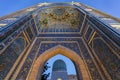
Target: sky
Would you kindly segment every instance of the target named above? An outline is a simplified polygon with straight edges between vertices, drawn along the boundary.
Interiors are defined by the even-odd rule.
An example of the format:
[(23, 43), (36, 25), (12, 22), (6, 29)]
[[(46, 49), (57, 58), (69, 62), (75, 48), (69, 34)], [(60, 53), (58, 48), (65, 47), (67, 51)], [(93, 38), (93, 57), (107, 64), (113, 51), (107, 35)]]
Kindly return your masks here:
[[(57, 1), (62, 2), (70, 2), (73, 0), (0, 0), (0, 17), (14, 12), (25, 8), (38, 3), (45, 2), (59, 2)], [(74, 2), (80, 2), (90, 6), (106, 13), (114, 16), (118, 18), (120, 18), (120, 0), (74, 0)]]
[[(76, 74), (75, 66), (74, 65), (70, 59), (62, 55), (59, 54), (51, 58), (47, 61), (49, 67), (50, 65), (50, 68), (45, 72), (48, 73), (50, 72), (51, 73), (52, 71), (52, 67), (54, 62), (59, 59), (63, 60), (66, 64), (68, 74)], [(50, 73), (49, 79), (51, 78), (51, 75)]]

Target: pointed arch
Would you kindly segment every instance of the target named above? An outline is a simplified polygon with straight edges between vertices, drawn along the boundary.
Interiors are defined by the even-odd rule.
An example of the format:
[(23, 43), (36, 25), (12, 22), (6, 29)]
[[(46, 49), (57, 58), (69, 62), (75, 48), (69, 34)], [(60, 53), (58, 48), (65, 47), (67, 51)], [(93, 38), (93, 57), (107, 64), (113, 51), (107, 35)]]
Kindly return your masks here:
[(58, 54), (64, 55), (65, 56), (72, 60), (72, 61), (76, 63), (74, 64), (77, 64), (79, 69), (78, 68), (79, 71), (77, 72), (81, 72), (83, 80), (90, 80), (90, 78), (87, 71), (86, 67), (83, 61), (79, 55), (75, 52), (63, 46), (59, 45), (57, 46), (56, 46), (47, 50), (40, 55), (35, 61), (30, 73), (28, 77), (28, 80), (38, 80), (37, 77), (37, 76), (39, 73), (40, 72), (41, 73), (42, 72), (42, 68), (43, 68), (45, 62), (52, 57)]

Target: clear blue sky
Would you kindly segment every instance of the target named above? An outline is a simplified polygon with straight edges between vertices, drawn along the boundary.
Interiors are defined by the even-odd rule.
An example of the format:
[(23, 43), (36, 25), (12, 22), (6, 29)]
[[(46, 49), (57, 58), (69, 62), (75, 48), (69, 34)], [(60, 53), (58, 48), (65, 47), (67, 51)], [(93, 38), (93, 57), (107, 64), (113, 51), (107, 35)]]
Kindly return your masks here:
[[(41, 2), (59, 2), (57, 1), (64, 2), (70, 2), (73, 0), (0, 0), (0, 17), (5, 15), (8, 14), (12, 13), (16, 11), (30, 6)], [(95, 8), (109, 14), (114, 16), (120, 18), (120, 0), (74, 0), (74, 1), (83, 3)]]

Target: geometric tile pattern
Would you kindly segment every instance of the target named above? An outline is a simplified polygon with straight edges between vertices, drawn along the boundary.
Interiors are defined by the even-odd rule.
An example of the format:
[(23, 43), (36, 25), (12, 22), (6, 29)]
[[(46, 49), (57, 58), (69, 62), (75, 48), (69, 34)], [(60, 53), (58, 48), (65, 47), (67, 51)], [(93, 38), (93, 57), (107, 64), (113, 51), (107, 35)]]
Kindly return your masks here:
[[(21, 69), (19, 74), (17, 78), (18, 79), (25, 79), (27, 76), (31, 67), (33, 60), (35, 56), (36, 53), (37, 57), (45, 51), (55, 46), (60, 45), (64, 46), (74, 51), (80, 55), (82, 58), (82, 56), (84, 57), (86, 62), (91, 74), (93, 79), (96, 80), (96, 79), (101, 80), (101, 78), (94, 64), (92, 59), (89, 54), (83, 43), (81, 39), (82, 38), (72, 38), (74, 39), (68, 38), (45, 38), (41, 39), (39, 38), (33, 46), (33, 47), (30, 52), (27, 59), (26, 59), (25, 63)], [(40, 50), (37, 52), (35, 51)], [(35, 44), (40, 44), (38, 45)]]

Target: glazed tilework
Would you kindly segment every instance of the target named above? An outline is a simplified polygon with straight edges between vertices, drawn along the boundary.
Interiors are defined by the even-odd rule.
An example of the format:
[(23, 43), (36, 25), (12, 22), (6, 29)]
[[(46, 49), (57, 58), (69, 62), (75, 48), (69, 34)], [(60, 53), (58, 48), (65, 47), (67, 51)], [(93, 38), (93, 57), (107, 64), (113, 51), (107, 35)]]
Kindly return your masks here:
[[(74, 39), (68, 38), (44, 38), (42, 39), (40, 38), (38, 39), (37, 40), (30, 52), (27, 59), (26, 59), (25, 63), (21, 69), (21, 70), (17, 78), (18, 79), (25, 79), (27, 76), (32, 64), (34, 58), (36, 53), (38, 53), (37, 56), (38, 56), (44, 52), (45, 51), (55, 46), (60, 45), (64, 46), (70, 49), (71, 49), (80, 55), (80, 56), (83, 55), (83, 58), (84, 56), (86, 62), (91, 74), (93, 75), (91, 75), (94, 80), (96, 79), (101, 80), (101, 78), (91, 58), (85, 46), (82, 45), (84, 45), (81, 39), (79, 38), (72, 38)], [(50, 41), (50, 43), (46, 43), (48, 42)], [(71, 41), (70, 43), (68, 42)], [(39, 50), (38, 52), (36, 51)], [(81, 50), (82, 52), (79, 51)], [(80, 45), (80, 49), (79, 47)], [(38, 44), (40, 45), (37, 45)]]
[[(103, 32), (101, 33), (103, 33), (108, 36), (108, 37), (114, 41), (115, 44), (116, 42), (116, 45), (120, 46), (120, 35), (118, 34), (113, 30), (109, 28), (110, 27), (104, 24), (94, 17), (88, 17), (89, 21), (92, 21), (90, 22), (96, 26), (92, 26), (95, 28), (97, 28), (97, 30), (100, 29), (98, 30)], [(111, 34), (112, 34), (112, 35), (111, 36)]]
[[(13, 33), (9, 36), (9, 35), (7, 35), (5, 40), (4, 39), (2, 39), (3, 37), (1, 37), (1, 39), (0, 39), (0, 51), (2, 51), (3, 49), (6, 48), (11, 42), (15, 40), (16, 37), (18, 37), (18, 35), (25, 31), (24, 30), (26, 30), (27, 27), (31, 26), (32, 29), (33, 29), (34, 32), (36, 32), (36, 28), (34, 23), (31, 23), (31, 21), (33, 21), (33, 19), (31, 18), (30, 19), (27, 19), (28, 21), (24, 22), (24, 25), (23, 22), (24, 20), (22, 21), (22, 24), (20, 25), (19, 24), (16, 24), (18, 26), (19, 25), (19, 28), (13, 31)], [(30, 31), (28, 32), (30, 35), (31, 39), (33, 36), (32, 34), (30, 34), (31, 33)], [(13, 27), (17, 27), (15, 25), (12, 25), (11, 27), (13, 26)], [(34, 33), (37, 34), (37, 33)], [(33, 28), (34, 28), (34, 29)], [(30, 32), (30, 33), (29, 32)], [(2, 40), (3, 40), (3, 41)], [(1, 42), (2, 41), (2, 42)]]
[(86, 32), (85, 37), (86, 41), (89, 41), (91, 35), (93, 31), (94, 30), (90, 27), (92, 26), (89, 26)]
[[(108, 45), (110, 45), (113, 50), (118, 53), (119, 56), (120, 54), (120, 46), (119, 48), (120, 38), (119, 40), (120, 37), (113, 32), (113, 31), (108, 29), (106, 26), (106, 25), (103, 24), (98, 21), (100, 20), (96, 21), (98, 20), (88, 16), (86, 19), (85, 23), (87, 24), (84, 24), (84, 29), (83, 27), (81, 35), (85, 35), (85, 32), (88, 32), (87, 28), (88, 27), (90, 26), (92, 29), (92, 30), (96, 31), (96, 33), (95, 37), (101, 37), (105, 40)], [(90, 38), (91, 38), (90, 35), (90, 33), (88, 33), (89, 37)]]
[[(4, 30), (0, 31), (0, 42), (7, 38), (6, 37), (10, 36), (11, 34), (13, 34), (15, 31), (19, 31), (20, 28), (23, 29), (23, 26), (25, 23), (31, 19), (31, 16), (28, 16), (28, 17), (24, 18), (16, 22), (17, 22), (10, 25), (6, 28)], [(22, 28), (21, 27), (22, 27)], [(21, 31), (21, 30), (20, 31)]]
[(29, 27), (27, 28), (26, 29), (26, 33), (27, 33), (30, 40), (32, 40), (33, 36), (33, 34), (30, 27)]
[(103, 41), (104, 40), (98, 39), (94, 39), (93, 42), (93, 48), (95, 52), (101, 61), (102, 63), (106, 68), (106, 69), (110, 75), (112, 79), (113, 80), (119, 80), (120, 78), (120, 60), (110, 49)]
[(58, 28), (56, 29), (61, 28), (67, 28), (67, 29), (71, 27), (71, 28), (75, 28), (78, 27), (79, 22), (79, 18), (78, 18), (80, 14), (79, 13), (77, 9), (75, 8), (63, 6), (54, 6), (56, 7), (52, 7), (43, 9), (40, 10), (38, 15), (40, 24), (41, 24), (41, 28), (45, 28), (44, 29), (48, 27), (53, 29), (54, 28)]
[[(33, 13), (29, 13), (27, 16), (23, 17), (7, 27), (2, 31), (0, 31), (0, 52), (3, 51), (3, 53), (0, 53), (0, 80), (3, 80), (15, 62), (19, 56), (23, 51), (23, 49), (27, 46), (23, 46), (24, 42), (21, 42), (17, 43), (16, 40), (19, 37), (25, 37), (25, 40), (30, 39), (31, 42), (29, 43), (30, 45), (36, 36), (36, 40), (37, 39), (29, 53), (24, 63), (20, 69), (21, 69), (18, 75), (17, 76), (16, 80), (20, 79), (25, 80), (27, 76), (28, 75), (34, 59), (35, 59), (35, 56), (39, 57), (42, 53), (51, 48), (58, 45), (61, 45), (70, 49), (76, 52), (85, 62), (87, 66), (92, 79), (95, 80), (108, 80), (108, 78), (104, 72), (103, 68), (105, 69), (112, 80), (119, 80), (120, 78), (120, 35), (109, 27), (109, 26), (102, 22), (97, 18), (93, 16), (88, 12), (84, 11), (86, 7), (82, 5), (80, 6), (72, 5), (68, 3), (63, 3), (59, 4), (60, 6), (65, 6), (61, 8), (61, 7), (57, 6), (58, 5), (58, 3), (54, 4), (55, 3), (52, 4), (47, 6), (43, 6)], [(23, 60), (22, 59), (24, 58), (25, 54), (24, 54), (18, 63), (11, 75), (10, 75), (9, 79), (12, 79), (19, 65)], [(65, 11), (66, 6), (70, 6), (70, 10), (72, 6), (72, 11), (70, 11), (67, 7), (67, 14)], [(63, 18), (66, 17), (70, 20), (66, 21), (70, 24), (64, 24), (64, 20), (67, 20)], [(52, 21), (54, 25), (55, 26), (51, 26), (51, 24), (49, 24), (48, 20)], [(97, 32), (96, 33), (93, 37), (93, 39), (91, 38), (93, 31)], [(50, 9), (50, 11), (49, 15), (46, 15), (46, 8), (49, 12)], [(56, 21), (59, 25), (56, 26), (56, 25), (53, 20), (55, 19)], [(52, 10), (48, 7), (54, 6), (54, 9), (51, 11)], [(44, 13), (40, 14), (41, 9), (42, 9)], [(100, 63), (99, 65), (98, 59), (102, 64), (102, 68)], [(59, 24), (61, 20), (63, 24)], [(91, 43), (88, 43), (90, 39), (91, 39)], [(71, 15), (71, 13), (76, 13), (73, 15)], [(36, 28), (36, 26), (38, 28), (38, 32)], [(50, 14), (51, 12), (55, 14)], [(78, 18), (76, 23), (76, 21), (76, 18)], [(56, 9), (55, 7), (56, 5), (57, 7)], [(44, 18), (43, 16), (39, 15), (44, 15)], [(67, 17), (68, 16), (72, 16), (71, 17)], [(19, 34), (23, 33), (22, 34), (22, 35)], [(25, 44), (28, 45), (28, 43)], [(34, 14), (35, 16), (32, 15)]]
[[(84, 16), (85, 15), (78, 10), (74, 8), (70, 7), (62, 7), (62, 5), (59, 9), (59, 5), (57, 11), (61, 10), (65, 11), (63, 10), (67, 10), (64, 12), (59, 16), (57, 15), (56, 17), (56, 12), (54, 15), (54, 7), (46, 9), (44, 9), (40, 10), (37, 14), (38, 14), (35, 18), (38, 29), (40, 33), (56, 32), (79, 32), (83, 22)], [(68, 25), (64, 24), (66, 23), (70, 23)], [(49, 24), (45, 24), (45, 20), (46, 22)], [(47, 10), (48, 10), (48, 12), (44, 11)], [(66, 17), (68, 18), (63, 18)], [(72, 28), (71, 26), (72, 24)]]
[(15, 40), (1, 55), (0, 53), (0, 80), (5, 78), (5, 77), (15, 62), (18, 57), (19, 57), (20, 53), (24, 50), (25, 46), (25, 40), (23, 38), (19, 38)]
[(31, 66), (35, 57), (35, 53), (36, 54), (39, 47), (38, 43), (39, 45), (41, 41), (37, 40), (33, 46), (24, 64), (22, 67), (22, 68), (19, 73), (19, 74), (16, 79), (17, 80), (21, 79), (19, 78), (26, 79), (27, 76), (29, 72)]

